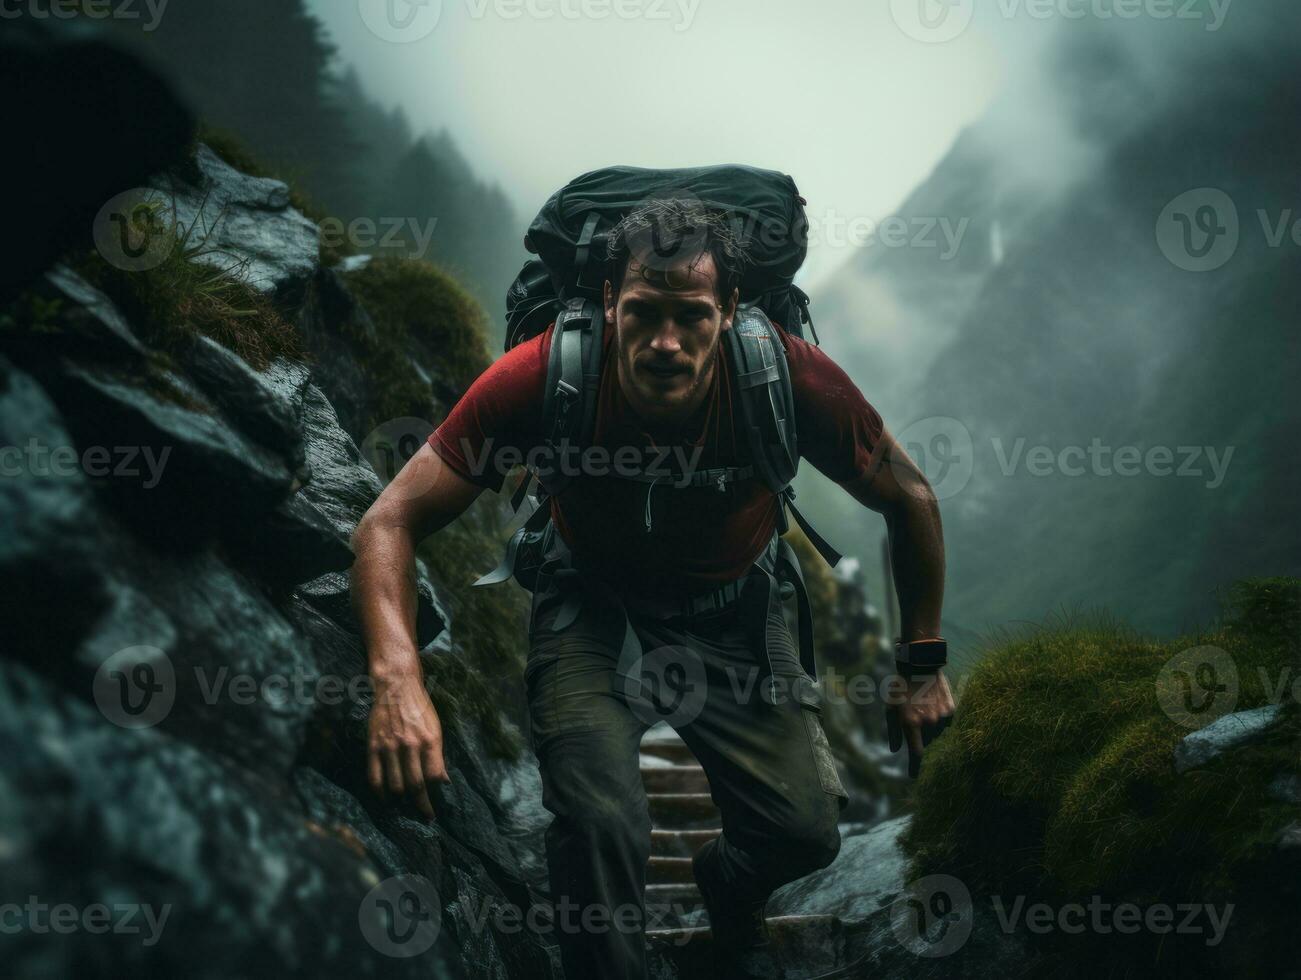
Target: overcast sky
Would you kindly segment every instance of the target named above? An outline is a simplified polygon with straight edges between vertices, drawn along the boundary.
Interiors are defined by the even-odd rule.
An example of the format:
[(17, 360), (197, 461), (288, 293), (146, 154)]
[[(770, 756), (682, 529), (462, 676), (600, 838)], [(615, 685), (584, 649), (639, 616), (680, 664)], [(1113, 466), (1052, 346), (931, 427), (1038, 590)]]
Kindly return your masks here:
[(959, 36), (944, 43), (924, 43), (909, 35), (892, 13), (924, 0), (427, 0), (425, 7), (409, 8), (406, 0), (310, 0), (346, 62), (354, 64), (377, 99), (404, 107), (417, 130), (447, 128), (480, 176), (499, 182), (520, 212), (521, 230), (550, 192), (577, 173), (614, 163), (659, 167), (741, 162), (792, 173), (825, 233), (815, 237), (803, 282), (811, 286), (848, 257), (848, 247), (830, 244), (850, 220), (886, 218), (942, 157), (962, 127), (979, 117), (1019, 63), (1047, 38), (1051, 25), (976, 20)]

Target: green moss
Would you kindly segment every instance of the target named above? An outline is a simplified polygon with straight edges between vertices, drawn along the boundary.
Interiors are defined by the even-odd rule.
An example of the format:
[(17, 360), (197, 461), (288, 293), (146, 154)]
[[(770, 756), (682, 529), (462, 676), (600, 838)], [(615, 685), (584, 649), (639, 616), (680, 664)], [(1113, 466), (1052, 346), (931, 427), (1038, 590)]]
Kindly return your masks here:
[(360, 300), (374, 322), (374, 335), (356, 329), (351, 338), (359, 352), (357, 360), (376, 399), (372, 418), (363, 426), (367, 430), (391, 418), (412, 417), (436, 419), (440, 414), (434, 391), (421, 377), (412, 361), (412, 347), (429, 352), (426, 364), (437, 365), (443, 402), (453, 402), (491, 363), (485, 340), (486, 316), (476, 302), (452, 278), (428, 262), (417, 259), (381, 258), (372, 260), (365, 268), (344, 275), (349, 288)]
[(95, 250), (70, 259), (71, 266), (116, 303), (143, 342), (165, 353), (175, 353), (192, 342), (195, 334), (204, 334), (229, 348), (260, 370), (278, 356), (305, 359), (296, 329), (283, 318), (269, 300), (243, 280), (241, 262), (223, 255), (215, 264), (207, 260), (218, 251), (207, 243), (198, 228), (176, 230), (174, 245), (158, 265), (142, 271), (125, 271), (111, 264)]
[(0, 309), (0, 332), (17, 332), (46, 333), (57, 332), (60, 328), (58, 324), (59, 316), (64, 304), (62, 298), (45, 296), (35, 290), (29, 289), (23, 291), (5, 307)]
[(438, 658), (427, 666), (435, 703), (441, 714), (445, 705), (451, 713), (468, 713), (476, 719), (495, 755), (517, 758), (521, 747), (519, 739), (502, 724), (502, 711), (519, 722), (523, 721), (522, 691), (531, 595), (512, 581), (489, 587), (473, 587), (472, 582), (498, 561), (509, 533), (498, 498), (485, 493), (457, 520), (424, 542), (420, 550), (456, 624), (462, 650), (455, 656)]
[(381, 334), (396, 341), (411, 341), (435, 353), (447, 384), (458, 392), (466, 389), (491, 363), (486, 340), (487, 317), (481, 307), (451, 276), (425, 260), (389, 257), (372, 259), (365, 267), (346, 276), (349, 286), (365, 305)]
[[(968, 678), (952, 728), (930, 750), (917, 789), (917, 813), (903, 844), (913, 857), (915, 874), (953, 873), (979, 889), (1071, 901), (1098, 894), (1138, 901), (1233, 901), (1246, 886), (1256, 899), (1278, 884), (1253, 875), (1284, 827), (1297, 818), (1296, 807), (1271, 798), (1267, 786), (1281, 773), (1298, 771), (1301, 738), (1301, 707), (1287, 696), (1297, 676), (1301, 580), (1271, 579), (1239, 583), (1227, 592), (1223, 618), (1204, 633), (1171, 641), (1153, 641), (1109, 622), (1063, 623), (1003, 639), (990, 650)], [(1231, 657), (1237, 674), (1234, 711), (1271, 704), (1283, 692), (1282, 721), (1262, 738), (1228, 752), (1204, 766), (1178, 775), (1173, 762), (1175, 747), (1189, 731), (1161, 709), (1170, 678), (1161, 671), (1179, 652), (1198, 646), (1218, 646)]]

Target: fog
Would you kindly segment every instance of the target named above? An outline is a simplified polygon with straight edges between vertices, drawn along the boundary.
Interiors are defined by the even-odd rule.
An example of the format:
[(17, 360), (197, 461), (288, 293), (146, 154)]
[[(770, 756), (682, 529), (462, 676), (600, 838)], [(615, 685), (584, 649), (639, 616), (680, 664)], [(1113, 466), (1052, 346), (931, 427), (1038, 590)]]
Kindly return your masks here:
[(850, 227), (887, 217), (947, 151), (961, 129), (981, 116), (1056, 30), (1051, 24), (1021, 24), (999, 16), (977, 17), (961, 36), (942, 45), (919, 42), (903, 31), (887, 3), (835, 2), (805, 4), (779, 0), (645, 0), (623, 8), (642, 16), (565, 16), (564, 11), (601, 10), (578, 0), (530, 0), (529, 5), (479, 0), (443, 0), (436, 26), (424, 37), (408, 43), (386, 42), (368, 28), (361, 3), (311, 0), (343, 60), (354, 65), (375, 97), (403, 108), (416, 131), (447, 129), (481, 176), (498, 181), (525, 222), (552, 191), (577, 173), (614, 163), (664, 167), (736, 161), (792, 173), (824, 233), (814, 235), (802, 283), (811, 289), (848, 256)]

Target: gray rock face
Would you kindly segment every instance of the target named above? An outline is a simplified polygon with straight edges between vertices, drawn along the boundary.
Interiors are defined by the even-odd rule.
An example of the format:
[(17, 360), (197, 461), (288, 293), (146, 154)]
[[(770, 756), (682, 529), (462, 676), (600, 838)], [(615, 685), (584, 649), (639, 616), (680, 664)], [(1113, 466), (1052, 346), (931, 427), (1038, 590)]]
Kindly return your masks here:
[(1280, 717), (1281, 705), (1274, 704), (1255, 709), (1224, 715), (1205, 727), (1185, 736), (1175, 748), (1174, 761), (1176, 772), (1182, 773), (1206, 764), (1224, 752), (1249, 742), (1261, 734)]
[(778, 889), (769, 900), (768, 915), (801, 915), (832, 914), (847, 922), (863, 921), (894, 900), (906, 884), (907, 862), (899, 846), (899, 838), (911, 822), (907, 816), (892, 819), (876, 826), (866, 833), (843, 839), (840, 854), (828, 868)]
[[(200, 335), (185, 356), (185, 367), (190, 377), (235, 425), (260, 444), (284, 456), (289, 466), (297, 471), (302, 465), (306, 456), (302, 428), (302, 388), (274, 383), (273, 379), (254, 370), (236, 354), (210, 338)], [(286, 367), (276, 374), (277, 379), (292, 368)]]
[[(382, 488), (325, 392), (344, 389), (325, 367), (279, 360), (260, 373), (223, 346), (202, 338), (169, 361), (156, 357), (111, 302), (65, 268), (44, 282), (64, 303), (54, 324), (43, 331), (17, 329), (0, 338), (13, 359), (0, 355), (0, 444), (20, 448), (19, 472), (0, 481), (0, 629), (5, 637), (0, 678), (0, 881), (46, 906), (135, 908), (136, 932), (0, 931), (0, 961), (12, 975), (160, 976), (559, 977), (558, 957), (545, 933), (511, 928), (510, 910), (544, 905), (547, 888), (541, 836), (547, 820), (535, 761), (492, 759), (471, 722), (446, 719), (446, 754), (453, 781), (438, 794), (436, 822), (374, 798), (363, 775), (369, 693), (365, 656), (349, 606), (350, 535)], [(287, 205), (283, 185), (237, 175), (204, 149), (199, 160), (216, 240), (253, 259), (248, 268), (278, 290), (317, 274), (314, 230)], [(410, 874), (428, 883), (418, 905), (438, 935), (414, 956), (392, 955), (406, 894), (391, 880)], [(422, 648), (451, 650), (446, 610), (422, 565), (418, 625)], [(135, 447), (136, 474), (96, 471), (93, 448)], [(322, 316), (313, 328), (326, 334), (342, 322)], [(145, 446), (162, 465), (156, 473), (143, 464)], [(338, 280), (339, 303), (356, 305)], [(25, 910), (34, 925), (49, 910)]]
[[(0, 356), (0, 444), (21, 450), (14, 471), (0, 480), (0, 522), (7, 530), (0, 538), (0, 578), (5, 584), (0, 612), (8, 653), (19, 656), (41, 656), (51, 648), (67, 649), (86, 633), (111, 599), (88, 569), (96, 554), (93, 538), (84, 532), (92, 501), (90, 489), (75, 461), (76, 447), (52, 401), (34, 380)], [(79, 602), (70, 609), (66, 596), (77, 595)]]
[(159, 181), (158, 189), (168, 194), (178, 228), (189, 231), (189, 245), (205, 244), (200, 260), (220, 268), (234, 270), (253, 287), (269, 293), (311, 276), (319, 261), (320, 235), (316, 225), (290, 205), (289, 189), (282, 181), (245, 175), (231, 167), (207, 146), (201, 144), (195, 157), (200, 176), (197, 186), (175, 177)]

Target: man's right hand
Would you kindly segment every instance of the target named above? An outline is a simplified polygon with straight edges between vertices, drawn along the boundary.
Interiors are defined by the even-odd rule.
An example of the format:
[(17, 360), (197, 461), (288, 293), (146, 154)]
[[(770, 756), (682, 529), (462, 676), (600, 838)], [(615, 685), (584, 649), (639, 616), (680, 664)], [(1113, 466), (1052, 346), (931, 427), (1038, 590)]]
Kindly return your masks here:
[(443, 738), (441, 724), (418, 672), (391, 680), (375, 682), (375, 700), (369, 719), (368, 764), (369, 782), (376, 793), (391, 800), (407, 797), (426, 816), (432, 818), (434, 813), (427, 786), (434, 781), (450, 782), (443, 756)]

